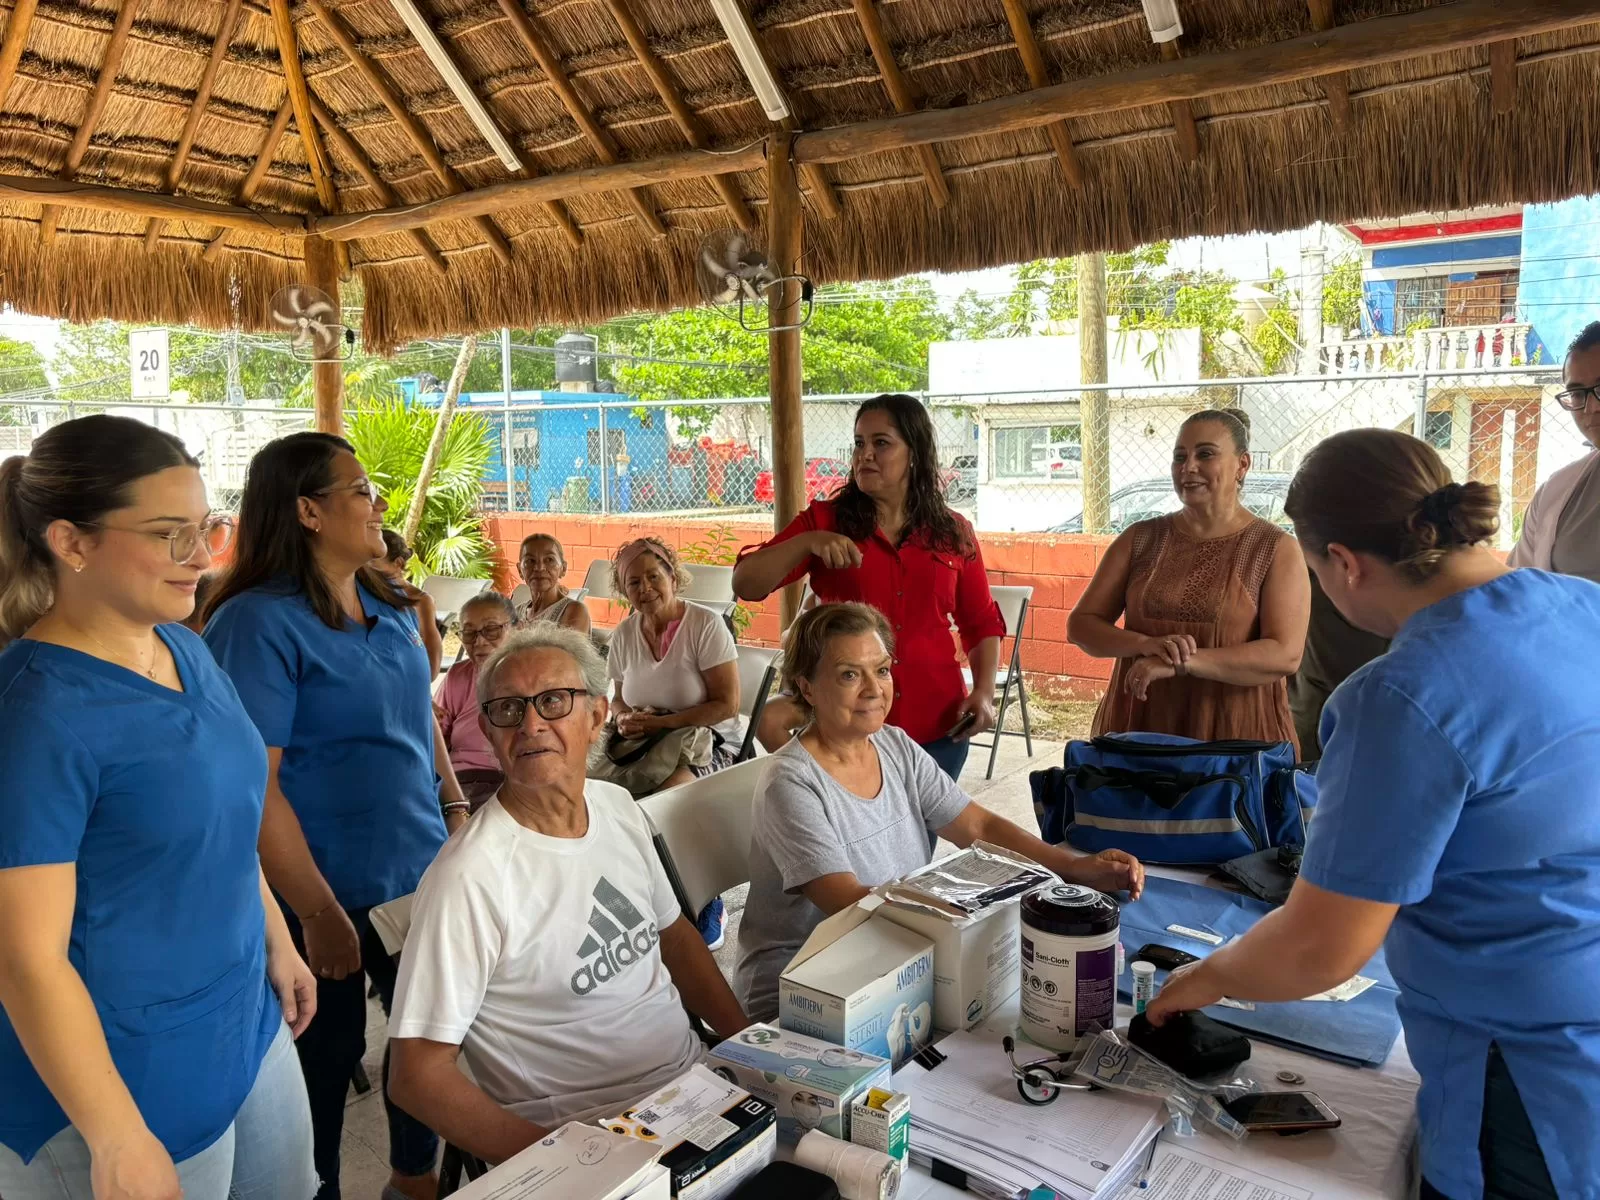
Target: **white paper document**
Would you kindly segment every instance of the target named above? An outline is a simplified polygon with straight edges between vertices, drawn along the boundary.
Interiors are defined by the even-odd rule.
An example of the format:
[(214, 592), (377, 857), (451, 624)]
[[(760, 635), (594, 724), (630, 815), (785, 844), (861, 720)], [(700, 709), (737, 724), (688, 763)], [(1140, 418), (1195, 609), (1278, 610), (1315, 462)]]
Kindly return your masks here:
[(1195, 1139), (1171, 1140), (1164, 1138), (1159, 1142), (1147, 1177), (1149, 1186), (1141, 1189), (1136, 1178), (1119, 1192), (1117, 1200), (1348, 1200), (1373, 1193), (1352, 1187), (1335, 1177), (1317, 1175), (1314, 1190), (1226, 1160), (1211, 1151), (1228, 1151), (1215, 1140), (1204, 1136)]

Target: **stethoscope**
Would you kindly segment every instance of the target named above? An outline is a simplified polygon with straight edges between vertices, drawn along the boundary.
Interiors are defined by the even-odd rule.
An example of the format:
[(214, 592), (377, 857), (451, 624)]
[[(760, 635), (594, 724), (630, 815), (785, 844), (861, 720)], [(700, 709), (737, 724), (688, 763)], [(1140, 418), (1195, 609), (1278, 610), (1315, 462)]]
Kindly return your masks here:
[(1026, 1103), (1037, 1106), (1045, 1106), (1054, 1102), (1062, 1091), (1088, 1092), (1095, 1089), (1090, 1083), (1067, 1082), (1071, 1075), (1070, 1064), (1073, 1055), (1059, 1054), (1020, 1065), (1015, 1058), (1016, 1045), (1012, 1036), (1005, 1036), (1002, 1045), (1010, 1061), (1018, 1092)]

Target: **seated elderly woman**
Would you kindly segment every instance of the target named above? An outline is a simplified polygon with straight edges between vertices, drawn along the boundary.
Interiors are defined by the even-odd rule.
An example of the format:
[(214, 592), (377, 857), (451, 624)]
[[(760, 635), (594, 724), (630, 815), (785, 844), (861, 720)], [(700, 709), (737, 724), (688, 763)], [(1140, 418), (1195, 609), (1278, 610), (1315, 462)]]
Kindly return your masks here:
[(773, 755), (755, 802), (749, 897), (740, 931), (736, 987), (752, 1020), (771, 1019), (777, 1012), (779, 976), (818, 922), (858, 901), (872, 889), (930, 863), (930, 832), (964, 848), (978, 839), (1008, 848), (1044, 865), (1063, 879), (1112, 892), (1142, 893), (1144, 870), (1136, 858), (1114, 849), (1089, 858), (1049, 845), (972, 801), (921, 747), (886, 719), (894, 692), (892, 635), (885, 616), (865, 604), (823, 604), (795, 620), (785, 639), (783, 682), (811, 713), (810, 725)]
[[(748, 1023), (693, 924), (681, 916), (643, 815), (625, 790), (585, 778), (586, 757), (607, 716), (605, 667), (588, 638), (546, 623), (512, 635), (479, 671), (482, 725), (506, 778), (500, 790), (441, 851), (420, 882), (400, 966), (391, 1024), (390, 1094), (396, 1103), (453, 1144), (491, 1162), (503, 1161), (566, 1121), (594, 1118), (668, 1082), (698, 1059), (700, 1049), (684, 1007), (726, 1037)], [(464, 1057), (471, 1080), (457, 1067)]]
[(587, 635), (591, 630), (591, 619), (587, 608), (581, 600), (572, 597), (561, 581), (567, 570), (563, 547), (553, 535), (536, 533), (523, 538), (519, 553), (519, 572), (531, 595), (519, 615), (520, 624), (527, 626), (542, 621), (553, 623)]
[(436, 697), (434, 706), (455, 773), (464, 795), (474, 812), (500, 787), (503, 777), (493, 750), (480, 727), (477, 686), (480, 670), (516, 626), (516, 610), (509, 599), (497, 592), (485, 592), (468, 601), (459, 612), (461, 639), (467, 658), (451, 667)]

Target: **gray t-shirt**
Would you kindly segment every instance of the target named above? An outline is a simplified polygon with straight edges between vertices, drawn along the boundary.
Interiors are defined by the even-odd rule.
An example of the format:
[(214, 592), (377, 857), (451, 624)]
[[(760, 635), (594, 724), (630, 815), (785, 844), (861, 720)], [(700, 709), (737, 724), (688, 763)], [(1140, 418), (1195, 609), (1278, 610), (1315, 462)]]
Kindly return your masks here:
[(867, 888), (895, 880), (930, 862), (930, 833), (951, 823), (971, 801), (925, 752), (896, 726), (886, 726), (870, 738), (883, 768), (880, 795), (868, 800), (847, 791), (826, 772), (796, 737), (772, 756), (755, 804), (750, 862), (752, 877), (740, 930), (736, 989), (748, 1015), (754, 1020), (772, 1020), (777, 1014), (779, 977), (824, 914), (798, 889), (829, 874), (851, 873)]
[(1587, 468), (1559, 517), (1552, 547), (1552, 568), (1559, 573), (1588, 579), (1600, 584), (1600, 468), (1600, 455)]

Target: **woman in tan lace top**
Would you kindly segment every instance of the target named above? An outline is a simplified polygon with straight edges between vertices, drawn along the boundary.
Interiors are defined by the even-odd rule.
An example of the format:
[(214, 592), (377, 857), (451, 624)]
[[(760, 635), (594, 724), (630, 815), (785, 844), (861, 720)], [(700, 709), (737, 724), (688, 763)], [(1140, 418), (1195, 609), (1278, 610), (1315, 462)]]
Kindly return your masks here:
[(1089, 655), (1117, 660), (1092, 728), (1095, 735), (1135, 731), (1163, 733), (1205, 740), (1244, 739), (1297, 742), (1285, 684), (1302, 657), (1310, 606), (1308, 575), (1298, 543), (1287, 533), (1253, 515), (1239, 500), (1249, 467), (1248, 428), (1242, 413), (1209, 411), (1190, 417), (1180, 430), (1172, 463), (1173, 486), (1184, 504), (1178, 512), (1134, 525), (1112, 544), (1069, 621), (1069, 638)]

